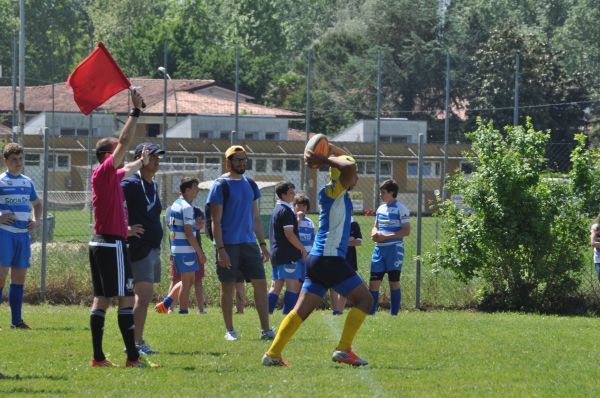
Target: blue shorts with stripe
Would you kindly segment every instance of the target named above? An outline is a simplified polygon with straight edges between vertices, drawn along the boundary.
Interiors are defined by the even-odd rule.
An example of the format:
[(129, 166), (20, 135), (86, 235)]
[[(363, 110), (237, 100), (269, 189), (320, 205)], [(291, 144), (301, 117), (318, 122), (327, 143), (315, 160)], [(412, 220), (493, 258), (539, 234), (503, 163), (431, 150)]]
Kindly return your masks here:
[(200, 267), (196, 253), (191, 253), (187, 254), (176, 254), (172, 255), (174, 262), (175, 267), (177, 272), (181, 273), (190, 272), (194, 272), (199, 271)]
[(292, 263), (286, 264), (282, 264), (272, 265), (272, 280), (281, 280), (292, 279), (297, 280), (304, 279), (304, 266), (301, 262), (297, 261)]
[(0, 266), (6, 267), (25, 268), (25, 269), (30, 267), (30, 258), (31, 254), (29, 233), (15, 233), (0, 229)]
[(392, 271), (402, 271), (404, 252), (404, 246), (402, 242), (396, 244), (385, 246), (375, 246), (371, 261), (371, 273), (378, 273)]
[(344, 258), (335, 256), (318, 256), (308, 255), (306, 262), (306, 276), (302, 288), (302, 292), (309, 292), (323, 297), (330, 288), (334, 290), (345, 297), (353, 290), (364, 282), (346, 261)]

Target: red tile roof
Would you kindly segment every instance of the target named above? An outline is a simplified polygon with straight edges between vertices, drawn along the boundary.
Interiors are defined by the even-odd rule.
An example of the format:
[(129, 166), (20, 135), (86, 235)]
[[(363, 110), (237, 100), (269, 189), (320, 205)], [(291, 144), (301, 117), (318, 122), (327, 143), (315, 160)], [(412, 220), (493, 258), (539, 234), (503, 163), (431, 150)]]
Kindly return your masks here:
[[(192, 91), (216, 85), (213, 80), (172, 80), (167, 83), (167, 111), (170, 115), (175, 113), (175, 97), (173, 93), (173, 85), (177, 92), (177, 110), (180, 115), (187, 114), (234, 114), (234, 101), (199, 93), (195, 94)], [(80, 112), (73, 99), (72, 91), (64, 82), (52, 85), (34, 86), (26, 87), (25, 96), (25, 104), (26, 112), (56, 111), (61, 112)], [(145, 114), (162, 114), (163, 110), (164, 83), (163, 79), (154, 79), (132, 78), (131, 82), (133, 87), (138, 87), (143, 96), (147, 106), (145, 110)], [(276, 108), (272, 108), (246, 102), (239, 102), (239, 114), (264, 115), (282, 117), (297, 118), (303, 116), (298, 113)], [(114, 96), (96, 110), (119, 113), (127, 113), (130, 107), (129, 98), (127, 91), (122, 91)], [(12, 86), (0, 86), (0, 111), (7, 111), (12, 110)]]

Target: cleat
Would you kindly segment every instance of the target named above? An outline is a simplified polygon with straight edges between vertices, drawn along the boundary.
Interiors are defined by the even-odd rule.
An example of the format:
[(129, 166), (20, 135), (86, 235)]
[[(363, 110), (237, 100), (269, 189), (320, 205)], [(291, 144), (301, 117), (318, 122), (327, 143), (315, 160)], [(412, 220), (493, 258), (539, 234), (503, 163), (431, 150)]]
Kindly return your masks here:
[(224, 334), (224, 339), (228, 341), (234, 341), (238, 340), (237, 332), (234, 330), (230, 330), (232, 331), (227, 331), (225, 335)]
[(209, 313), (205, 310), (198, 310), (197, 313), (201, 315)]
[(137, 368), (157, 368), (161, 367), (159, 365), (148, 360), (144, 355), (140, 355), (140, 357), (136, 360), (127, 360), (126, 363), (126, 367)]
[(11, 324), (10, 327), (14, 329), (24, 329), (29, 330), (32, 328), (22, 320), (15, 324)]
[(269, 356), (269, 355), (265, 353), (262, 359), (262, 365), (266, 366), (285, 367), (290, 367), (289, 363), (281, 358), (273, 358)]
[(165, 306), (164, 302), (160, 301), (159, 303), (155, 305), (155, 311), (158, 313), (165, 313), (170, 312), (168, 308)]
[(341, 363), (345, 363), (354, 366), (364, 366), (369, 363), (365, 360), (360, 358), (350, 349), (346, 350), (348, 351), (344, 351), (334, 350), (332, 357), (332, 361)]
[(157, 354), (158, 352), (150, 348), (149, 344), (148, 346), (142, 339), (142, 342), (140, 344), (136, 344), (136, 347), (139, 353), (143, 355), (150, 355)]
[(120, 366), (117, 364), (115, 364), (108, 360), (107, 359), (101, 360), (92, 359), (90, 362), (90, 367), (112, 367), (117, 368)]
[(275, 333), (272, 329), (268, 329), (266, 330), (262, 330), (260, 335), (260, 339), (263, 340), (273, 340), (275, 337)]

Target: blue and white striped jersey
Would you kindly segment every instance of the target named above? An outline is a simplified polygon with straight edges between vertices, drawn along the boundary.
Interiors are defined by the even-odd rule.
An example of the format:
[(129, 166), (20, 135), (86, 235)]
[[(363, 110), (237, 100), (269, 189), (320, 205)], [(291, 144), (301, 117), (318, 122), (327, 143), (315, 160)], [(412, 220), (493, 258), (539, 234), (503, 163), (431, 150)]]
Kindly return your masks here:
[(171, 254), (175, 255), (195, 253), (194, 248), (189, 243), (185, 235), (184, 229), (184, 225), (191, 225), (194, 235), (196, 234), (196, 229), (194, 215), (193, 206), (182, 197), (180, 197), (171, 205), (167, 219), (170, 231)]
[(336, 256), (345, 258), (349, 237), (352, 212), (352, 203), (347, 191), (338, 180), (333, 180), (322, 188), (319, 193), (319, 204), (321, 209), (319, 223), (319, 228), (310, 254), (314, 256)]
[[(376, 225), (379, 232), (386, 233), (394, 233), (402, 229), (402, 224), (410, 223), (410, 210), (398, 200), (394, 200), (391, 204), (384, 203), (378, 208), (376, 214)], [(388, 246), (403, 242), (403, 238), (396, 238), (398, 239), (388, 240), (375, 244), (378, 246)]]
[(298, 224), (299, 239), (302, 244), (305, 248), (308, 254), (310, 253), (315, 237), (315, 229), (314, 224), (311, 219), (304, 215), (304, 218), (299, 221)]
[(17, 221), (10, 225), (0, 224), (0, 228), (9, 232), (16, 233), (28, 233), (27, 226), (31, 217), (31, 202), (38, 199), (32, 180), (22, 174), (15, 176), (6, 171), (0, 175), (0, 212), (4, 213), (9, 211), (13, 213)]

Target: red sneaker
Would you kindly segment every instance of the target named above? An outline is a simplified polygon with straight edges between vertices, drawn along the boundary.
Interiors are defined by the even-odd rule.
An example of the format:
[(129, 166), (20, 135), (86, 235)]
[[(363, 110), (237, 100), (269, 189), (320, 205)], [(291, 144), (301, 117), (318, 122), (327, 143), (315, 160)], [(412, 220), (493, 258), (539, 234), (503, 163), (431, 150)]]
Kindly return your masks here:
[(287, 367), (290, 367), (289, 363), (281, 358), (273, 358), (269, 356), (269, 355), (265, 353), (262, 359), (262, 364), (265, 366)]
[(140, 357), (136, 360), (127, 360), (126, 363), (126, 367), (141, 368), (157, 368), (161, 367), (157, 364), (153, 363), (146, 358), (145, 355), (140, 355)]
[(342, 351), (336, 350), (333, 352), (332, 359), (334, 362), (345, 363), (354, 366), (364, 366), (368, 364), (367, 360), (362, 359), (355, 354), (350, 348), (346, 351)]
[(93, 367), (113, 367), (117, 368), (120, 366), (116, 364), (115, 364), (110, 361), (106, 359), (98, 361), (99, 360), (93, 359), (90, 362), (90, 366)]
[(159, 303), (155, 305), (155, 311), (158, 313), (168, 313), (168, 309), (169, 310), (165, 305), (164, 302), (160, 301)]

